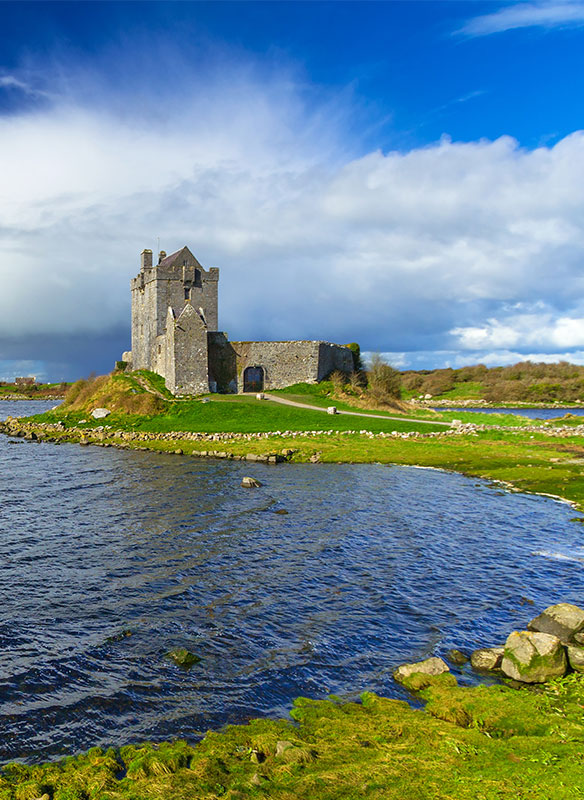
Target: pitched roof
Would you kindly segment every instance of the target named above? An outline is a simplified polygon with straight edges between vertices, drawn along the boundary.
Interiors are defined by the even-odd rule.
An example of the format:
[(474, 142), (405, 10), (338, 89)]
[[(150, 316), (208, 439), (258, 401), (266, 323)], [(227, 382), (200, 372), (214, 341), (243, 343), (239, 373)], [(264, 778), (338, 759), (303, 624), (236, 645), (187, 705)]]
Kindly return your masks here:
[(183, 248), (167, 256), (160, 262), (158, 266), (169, 267), (186, 265), (187, 266), (194, 266), (202, 269), (202, 266), (191, 252), (187, 246), (184, 246)]

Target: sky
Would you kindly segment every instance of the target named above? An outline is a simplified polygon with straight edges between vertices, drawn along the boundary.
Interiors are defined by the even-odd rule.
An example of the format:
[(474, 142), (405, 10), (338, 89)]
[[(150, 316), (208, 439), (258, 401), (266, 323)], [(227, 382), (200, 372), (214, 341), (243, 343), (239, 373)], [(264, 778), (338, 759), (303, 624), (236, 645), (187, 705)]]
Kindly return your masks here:
[(565, 360), (584, 365), (584, 0), (349, 2), (0, 2), (0, 380), (34, 374), (41, 380), (67, 380), (108, 371), (130, 345), (130, 279), (138, 272), (141, 249), (174, 251), (186, 244), (205, 267), (220, 267), (219, 326), (233, 339), (321, 339), (342, 343), (358, 341), (363, 351), (381, 353), (398, 369)]

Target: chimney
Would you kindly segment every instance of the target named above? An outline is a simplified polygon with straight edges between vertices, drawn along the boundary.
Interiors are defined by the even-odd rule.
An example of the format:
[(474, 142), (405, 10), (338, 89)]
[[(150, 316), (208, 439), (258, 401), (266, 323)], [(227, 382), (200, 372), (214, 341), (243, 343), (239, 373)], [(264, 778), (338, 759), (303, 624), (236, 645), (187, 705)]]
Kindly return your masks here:
[(152, 268), (152, 250), (144, 249), (141, 254), (141, 269), (142, 271), (149, 268)]
[(158, 263), (159, 265), (161, 262), (167, 255), (166, 251), (162, 250), (159, 252)]

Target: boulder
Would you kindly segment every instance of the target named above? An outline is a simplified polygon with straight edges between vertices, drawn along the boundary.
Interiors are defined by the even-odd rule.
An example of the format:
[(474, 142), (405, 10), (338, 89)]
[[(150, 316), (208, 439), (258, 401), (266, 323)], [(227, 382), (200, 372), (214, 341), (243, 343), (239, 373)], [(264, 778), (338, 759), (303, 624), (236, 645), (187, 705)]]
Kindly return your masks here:
[(475, 670), (484, 671), (491, 671), (500, 669), (504, 654), (504, 647), (493, 647), (491, 648), (481, 648), (472, 652), (471, 657), (471, 665)]
[(244, 488), (257, 488), (262, 485), (259, 481), (252, 477), (246, 476), (242, 478), (241, 485)]
[(394, 671), (393, 676), (398, 683), (402, 683), (413, 674), (418, 673), (429, 675), (439, 675), (445, 672), (449, 672), (449, 668), (445, 662), (439, 657), (431, 657), (422, 661), (401, 665)]
[(329, 406), (331, 407), (327, 407), (327, 414), (334, 415), (338, 414), (338, 411), (336, 407), (334, 406)]
[(541, 683), (551, 678), (565, 675), (567, 667), (567, 660), (565, 648), (558, 637), (550, 634), (530, 631), (514, 631), (508, 637), (505, 646), (501, 669), (506, 676), (525, 683)]
[(95, 419), (101, 419), (107, 417), (111, 413), (108, 409), (102, 408), (96, 408), (91, 412), (91, 416)]
[(581, 647), (573, 645), (568, 645), (567, 650), (568, 660), (571, 668), (576, 672), (584, 673), (584, 647)]
[(577, 633), (584, 629), (584, 609), (568, 603), (560, 603), (547, 608), (537, 617), (527, 624), (528, 630), (549, 634), (556, 636), (563, 642), (566, 643)]

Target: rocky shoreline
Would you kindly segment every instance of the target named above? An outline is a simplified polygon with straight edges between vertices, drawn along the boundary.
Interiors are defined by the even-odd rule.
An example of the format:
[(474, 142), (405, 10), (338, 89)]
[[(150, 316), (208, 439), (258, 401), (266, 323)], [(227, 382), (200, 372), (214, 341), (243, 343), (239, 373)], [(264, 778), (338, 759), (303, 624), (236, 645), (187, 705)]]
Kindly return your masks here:
[[(206, 433), (186, 431), (152, 432), (119, 430), (107, 425), (99, 425), (95, 427), (66, 427), (62, 422), (50, 423), (28, 422), (26, 418), (7, 417), (5, 421), (0, 421), (0, 432), (9, 436), (30, 440), (56, 443), (66, 441), (83, 445), (111, 446), (123, 449), (130, 449), (136, 446), (144, 447), (157, 442), (184, 442), (188, 443), (241, 442), (266, 441), (272, 438), (283, 439), (361, 435), (369, 439), (442, 439), (455, 436), (474, 435), (484, 431), (500, 431), (515, 435), (530, 433), (545, 433), (547, 437), (564, 438), (584, 435), (584, 424), (566, 426), (551, 426), (525, 425), (520, 427), (466, 423), (454, 420), (449, 429), (429, 432), (409, 431), (373, 432), (365, 429), (357, 430), (341, 430), (277, 431), (250, 433)], [(215, 450), (193, 450), (192, 455), (213, 457), (238, 458), (245, 460), (246, 456), (238, 456)], [(183, 449), (177, 448), (173, 453), (184, 454)]]
[[(561, 603), (549, 607), (527, 624), (527, 629), (510, 633), (504, 645), (480, 648), (468, 655), (457, 650), (450, 650), (445, 657), (453, 663), (460, 666), (470, 661), (471, 666), (478, 674), (489, 674), (504, 679), (509, 679), (519, 685), (544, 683), (555, 678), (563, 677), (570, 672), (584, 673), (584, 609), (568, 603)], [(423, 661), (401, 665), (393, 672), (394, 680), (410, 689), (418, 690), (430, 685), (432, 677), (451, 672), (449, 666), (442, 658), (434, 656)]]

